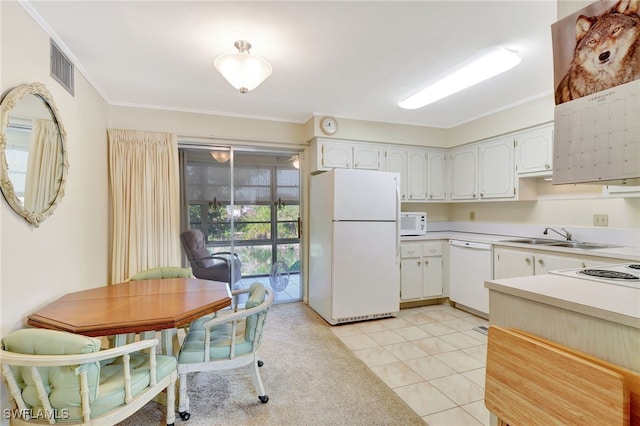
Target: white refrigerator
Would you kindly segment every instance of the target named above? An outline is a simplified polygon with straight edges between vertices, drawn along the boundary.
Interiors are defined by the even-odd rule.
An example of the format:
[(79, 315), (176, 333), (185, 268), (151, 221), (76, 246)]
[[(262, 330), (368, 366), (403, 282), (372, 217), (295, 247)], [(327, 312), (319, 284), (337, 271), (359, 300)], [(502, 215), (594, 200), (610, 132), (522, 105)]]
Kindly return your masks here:
[(336, 169), (310, 177), (310, 190), (309, 305), (331, 325), (342, 323), (393, 316), (399, 312), (400, 299), (399, 218), (400, 211), (399, 174), (388, 172), (342, 169)]

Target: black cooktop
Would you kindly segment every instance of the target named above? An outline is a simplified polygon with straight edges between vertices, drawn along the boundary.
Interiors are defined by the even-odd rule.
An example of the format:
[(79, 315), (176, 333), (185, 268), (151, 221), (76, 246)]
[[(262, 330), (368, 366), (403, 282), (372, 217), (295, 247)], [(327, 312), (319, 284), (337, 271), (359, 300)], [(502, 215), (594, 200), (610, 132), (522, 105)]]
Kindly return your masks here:
[[(612, 279), (617, 280), (640, 280), (636, 275), (629, 274), (624, 272), (607, 270), (601, 269), (585, 269), (577, 271), (580, 274), (602, 278)], [(640, 269), (640, 265), (633, 265), (637, 267), (636, 269)]]

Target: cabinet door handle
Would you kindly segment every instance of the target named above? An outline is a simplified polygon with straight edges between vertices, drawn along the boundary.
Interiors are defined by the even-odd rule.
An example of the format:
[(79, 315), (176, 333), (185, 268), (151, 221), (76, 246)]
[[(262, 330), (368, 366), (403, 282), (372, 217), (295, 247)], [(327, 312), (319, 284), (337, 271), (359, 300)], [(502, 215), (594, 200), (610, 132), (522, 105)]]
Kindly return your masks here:
[(428, 260), (424, 262), (425, 267), (426, 266), (430, 263), (429, 262)]
[(541, 266), (545, 264), (544, 263), (543, 259), (538, 259), (538, 262)]
[(582, 262), (582, 267), (584, 268), (588, 267), (587, 266), (585, 262)]
[(525, 260), (527, 265), (530, 265), (531, 264), (531, 260), (530, 258), (526, 258)]

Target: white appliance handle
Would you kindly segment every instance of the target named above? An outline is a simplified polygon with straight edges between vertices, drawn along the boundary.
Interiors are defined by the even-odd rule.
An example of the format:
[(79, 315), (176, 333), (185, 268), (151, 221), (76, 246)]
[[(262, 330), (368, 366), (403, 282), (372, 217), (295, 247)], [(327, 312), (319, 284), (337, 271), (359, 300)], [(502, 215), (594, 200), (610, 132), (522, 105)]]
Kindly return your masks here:
[(397, 226), (396, 233), (396, 261), (399, 262), (400, 256), (400, 246), (401, 224), (400, 216), (401, 204), (401, 200), (400, 185), (397, 178), (395, 178), (396, 182), (396, 228)]

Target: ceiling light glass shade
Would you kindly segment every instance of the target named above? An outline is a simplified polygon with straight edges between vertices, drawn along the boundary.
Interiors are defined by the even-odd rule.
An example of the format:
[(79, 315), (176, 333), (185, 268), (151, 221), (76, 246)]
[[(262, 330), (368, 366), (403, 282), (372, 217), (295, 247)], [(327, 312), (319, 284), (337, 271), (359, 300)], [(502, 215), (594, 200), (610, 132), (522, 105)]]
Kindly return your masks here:
[(246, 93), (260, 85), (263, 81), (271, 75), (272, 71), (271, 65), (262, 58), (250, 54), (251, 44), (245, 41), (236, 41), (234, 45), (239, 51), (239, 53), (226, 54), (217, 58), (215, 62), (215, 67), (231, 85), (237, 89), (242, 93)]
[(292, 161), (292, 165), (295, 169), (299, 169), (300, 165), (300, 161), (299, 156), (295, 155), (294, 155), (291, 160)]
[(499, 48), (459, 69), (433, 84), (411, 96), (399, 102), (399, 106), (405, 109), (416, 109), (431, 103), (495, 76), (508, 70), (514, 67), (520, 63), (522, 59), (514, 52), (503, 48)]
[(211, 151), (211, 156), (218, 162), (224, 163), (228, 161), (230, 157), (230, 155), (228, 151)]

